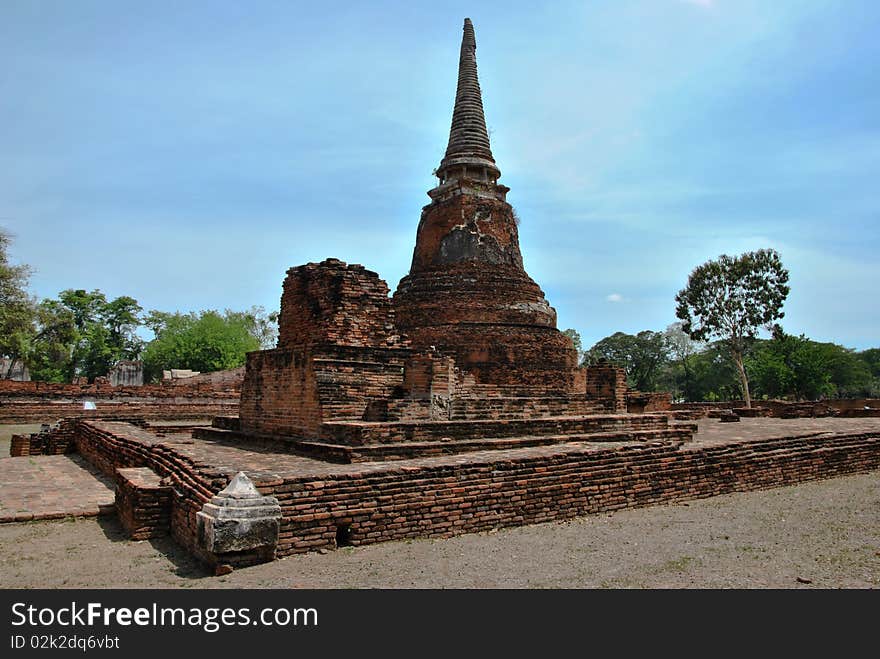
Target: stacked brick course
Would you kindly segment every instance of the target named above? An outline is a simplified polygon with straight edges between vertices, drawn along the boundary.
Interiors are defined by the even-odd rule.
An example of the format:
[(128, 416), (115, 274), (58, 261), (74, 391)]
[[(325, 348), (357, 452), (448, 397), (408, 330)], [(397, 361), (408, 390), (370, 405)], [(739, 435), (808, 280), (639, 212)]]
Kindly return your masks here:
[(390, 398), (403, 382), (404, 361), (411, 355), (407, 342), (397, 331), (387, 285), (374, 272), (333, 259), (317, 264), (313, 263), (290, 269), (284, 283), (279, 324), (278, 349), (249, 353), (240, 407), (241, 427), (245, 432), (299, 436), (317, 436), (322, 421), (329, 419), (361, 419), (373, 400)]
[[(402, 538), (449, 535), (561, 519), (585, 514), (776, 486), (880, 468), (880, 431), (826, 434), (692, 446), (675, 442), (630, 443), (603, 449), (599, 444), (568, 444), (472, 454), (467, 460), (451, 457), (414, 460), (403, 463), (326, 466), (311, 462), (303, 474), (290, 474), (272, 466), (271, 456), (266, 456), (263, 469), (249, 474), (262, 495), (278, 497), (283, 515), (277, 549), (277, 556), (346, 544), (362, 544)], [(130, 424), (75, 420), (75, 445), (106, 474), (120, 467), (149, 467), (157, 475), (148, 477), (152, 485), (160, 475), (173, 486), (170, 523), (174, 539), (207, 562), (215, 560), (199, 546), (194, 514), (225, 485), (238, 466), (217, 467), (186, 454), (186, 445), (170, 446)]]
[(586, 369), (586, 393), (588, 398), (608, 401), (609, 411), (625, 412), (627, 408), (626, 394), (627, 390), (625, 370), (605, 363), (600, 363)]
[(387, 284), (374, 273), (357, 264), (349, 265), (336, 259), (328, 259), (318, 264), (311, 263), (289, 269), (284, 282), (279, 323), (278, 348), (298, 348), (329, 345), (360, 347), (398, 347), (403, 342), (397, 332)]
[[(239, 395), (244, 371), (236, 369), (236, 373), (179, 385), (167, 384), (115, 387), (107, 383), (79, 384), (64, 384), (33, 381), (29, 382), (0, 381), (0, 423), (43, 422), (53, 422), (62, 418), (75, 416), (92, 417), (118, 416), (122, 417), (139, 416), (149, 418), (206, 419), (214, 416), (237, 412)], [(83, 401), (95, 402), (96, 410), (84, 409)]]
[(116, 493), (115, 500), (116, 510), (121, 523), (133, 540), (143, 540), (168, 535), (170, 528), (171, 499), (172, 491), (170, 486), (162, 484), (160, 477), (148, 467), (139, 468), (120, 468), (116, 470)]

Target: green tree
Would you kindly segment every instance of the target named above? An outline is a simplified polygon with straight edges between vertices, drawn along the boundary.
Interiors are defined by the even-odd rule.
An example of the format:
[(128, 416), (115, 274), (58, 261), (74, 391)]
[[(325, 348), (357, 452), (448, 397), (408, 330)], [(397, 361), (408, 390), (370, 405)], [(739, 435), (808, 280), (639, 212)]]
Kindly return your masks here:
[(32, 341), (36, 331), (36, 300), (25, 291), (32, 270), (26, 265), (13, 265), (6, 254), (11, 241), (11, 235), (0, 229), (0, 356), (9, 358), (9, 366), (5, 372), (0, 372), (0, 378), (5, 379), (9, 377), (16, 362), (24, 362), (30, 350)]
[(618, 332), (597, 342), (587, 353), (587, 359), (591, 362), (603, 359), (626, 369), (628, 385), (640, 391), (652, 391), (657, 389), (657, 377), (662, 367), (668, 360), (668, 347), (663, 333), (646, 330), (634, 335)]
[(63, 382), (68, 380), (72, 350), (77, 335), (73, 313), (57, 300), (45, 299), (40, 302), (37, 311), (37, 322), (38, 330), (34, 338), (28, 361), (32, 379), (53, 382)]
[(100, 318), (108, 334), (108, 343), (117, 359), (137, 359), (143, 350), (144, 342), (136, 333), (142, 322), (141, 318), (142, 308), (135, 299), (128, 296), (121, 296), (107, 303), (100, 311)]
[(695, 395), (693, 367), (692, 362), (694, 355), (699, 352), (702, 346), (683, 331), (681, 322), (669, 324), (665, 331), (665, 340), (672, 363), (676, 367), (670, 380), (676, 390), (680, 391), (685, 400), (696, 400)]
[(91, 380), (98, 376), (105, 375), (120, 359), (138, 359), (144, 343), (135, 333), (141, 324), (140, 315), (142, 309), (135, 299), (127, 296), (122, 296), (109, 301), (100, 290), (67, 289), (58, 294), (58, 300), (44, 301), (42, 306), (47, 328), (52, 328), (50, 343), (52, 347), (48, 354), (35, 354), (31, 357), (40, 371), (52, 378), (59, 367), (60, 342), (62, 338), (68, 341), (67, 358), (62, 368), (64, 380), (69, 381), (78, 376), (83, 376)]
[(229, 320), (238, 319), (247, 326), (250, 334), (258, 340), (262, 349), (276, 348), (278, 336), (278, 324), (279, 312), (267, 313), (264, 307), (255, 305), (243, 312), (235, 312), (227, 309), (224, 316)]
[(150, 379), (160, 379), (163, 370), (178, 368), (209, 372), (234, 368), (244, 364), (246, 353), (260, 348), (260, 340), (253, 335), (254, 324), (245, 313), (227, 311), (223, 316), (215, 311), (204, 311), (199, 314), (191, 313), (186, 314), (151, 311), (147, 316), (146, 323), (156, 334), (155, 338), (147, 344), (144, 350), (145, 376)]
[(741, 396), (741, 389), (737, 369), (732, 359), (730, 351), (724, 342), (716, 341), (707, 344), (690, 359), (692, 370), (692, 382), (693, 392), (691, 400), (708, 401), (722, 401), (735, 400)]
[(569, 328), (562, 332), (564, 335), (571, 339), (574, 347), (577, 353), (578, 364), (581, 364), (585, 355), (583, 348), (581, 336), (577, 330)]
[(747, 370), (754, 385), (757, 395), (767, 397), (786, 397), (801, 400), (815, 400), (827, 397), (845, 397), (863, 394), (871, 388), (871, 372), (855, 352), (837, 344), (812, 341), (803, 335), (796, 337), (780, 331), (774, 333), (773, 340), (760, 342), (747, 361)]
[(870, 374), (870, 378), (864, 390), (861, 394), (867, 397), (875, 397), (880, 396), (880, 348), (873, 348), (862, 351), (856, 354), (856, 357), (864, 364)]
[(770, 327), (785, 315), (781, 310), (789, 291), (787, 284), (789, 276), (776, 250), (762, 249), (735, 257), (722, 255), (699, 266), (690, 274), (687, 286), (676, 295), (676, 317), (682, 321), (682, 330), (695, 340), (707, 340), (714, 337), (725, 341), (738, 371), (746, 406), (751, 407), (749, 384), (743, 360), (748, 340), (754, 338), (762, 327)]

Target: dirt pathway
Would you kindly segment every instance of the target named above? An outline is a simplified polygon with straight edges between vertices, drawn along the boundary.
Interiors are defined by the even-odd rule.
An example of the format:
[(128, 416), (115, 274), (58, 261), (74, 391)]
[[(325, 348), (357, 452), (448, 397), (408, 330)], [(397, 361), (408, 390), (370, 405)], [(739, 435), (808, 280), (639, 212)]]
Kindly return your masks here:
[(113, 517), (0, 525), (0, 587), (292, 587), (309, 588), (432, 587), (448, 588), (743, 587), (880, 588), (880, 472), (769, 490), (729, 495), (677, 505), (658, 506), (582, 518), (570, 522), (544, 524), (446, 539), (386, 543), (319, 554), (298, 555), (217, 578), (211, 577), (171, 541), (128, 542)]

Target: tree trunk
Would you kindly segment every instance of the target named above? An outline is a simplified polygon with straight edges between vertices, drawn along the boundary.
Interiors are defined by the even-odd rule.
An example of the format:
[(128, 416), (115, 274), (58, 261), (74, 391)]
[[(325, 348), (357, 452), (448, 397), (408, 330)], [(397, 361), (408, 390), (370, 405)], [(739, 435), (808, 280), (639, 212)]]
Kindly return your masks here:
[(692, 388), (691, 383), (691, 378), (688, 359), (687, 357), (683, 357), (682, 362), (684, 370), (685, 379), (684, 388), (684, 396), (683, 396), (686, 401), (690, 401), (691, 399)]
[(744, 398), (746, 407), (751, 409), (751, 399), (749, 389), (749, 385), (743, 362), (742, 355), (739, 351), (734, 351), (733, 357), (739, 372)]

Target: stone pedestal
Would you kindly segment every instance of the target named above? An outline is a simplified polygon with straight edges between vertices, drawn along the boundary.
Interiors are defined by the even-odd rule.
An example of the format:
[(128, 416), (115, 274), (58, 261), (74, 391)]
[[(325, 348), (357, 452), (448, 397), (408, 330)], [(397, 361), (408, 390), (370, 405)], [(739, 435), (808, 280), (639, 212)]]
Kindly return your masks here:
[(216, 565), (244, 566), (274, 560), (280, 530), (281, 510), (276, 497), (262, 496), (244, 472), (239, 472), (230, 482), (228, 486), (211, 499), (197, 515), (199, 542), (206, 552), (215, 558)]

